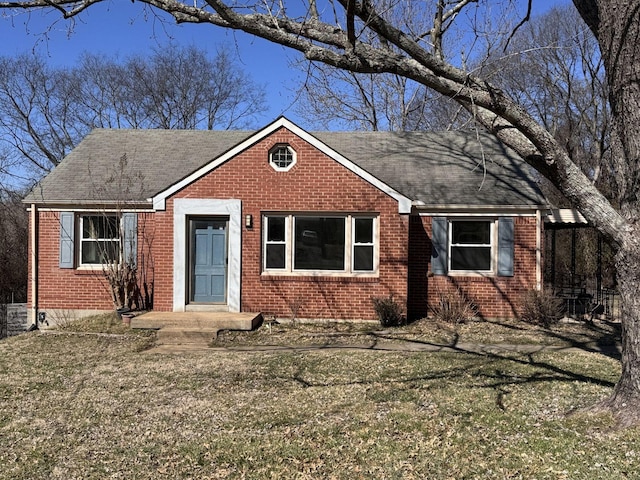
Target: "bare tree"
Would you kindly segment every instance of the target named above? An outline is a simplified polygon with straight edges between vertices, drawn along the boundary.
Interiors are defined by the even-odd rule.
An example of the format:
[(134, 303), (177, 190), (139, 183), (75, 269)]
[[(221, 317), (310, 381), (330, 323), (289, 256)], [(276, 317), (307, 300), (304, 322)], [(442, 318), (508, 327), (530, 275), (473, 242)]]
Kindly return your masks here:
[[(493, 39), (508, 37), (528, 20), (532, 0), (527, 1), (528, 11), (514, 28), (508, 29), (501, 22), (511, 12), (499, 10), (512, 8), (516, 2), (481, 2), (466, 0), (411, 3), (421, 17), (434, 19), (428, 28), (416, 29), (412, 18), (393, 14), (409, 2), (335, 0), (328, 2), (331, 8), (319, 9), (314, 1), (309, 2), (307, 10), (301, 12), (299, 3), (289, 11), (285, 2), (253, 2), (209, 0), (202, 4), (173, 0), (140, 0), (143, 4), (166, 11), (181, 23), (205, 23), (247, 32), (301, 52), (310, 61), (325, 63), (351, 72), (395, 74), (415, 81), (453, 99), (466, 109), (477, 123), (495, 135), (553, 183), (592, 224), (618, 247), (616, 263), (622, 300), (623, 341), (622, 374), (610, 399), (602, 403), (624, 423), (640, 423), (640, 295), (640, 239), (637, 220), (640, 216), (640, 200), (637, 195), (640, 178), (640, 74), (637, 67), (640, 57), (640, 10), (635, 3), (624, 0), (573, 0), (579, 13), (598, 41), (605, 69), (612, 115), (612, 155), (619, 194), (619, 209), (615, 208), (573, 161), (564, 145), (524, 106), (479, 72), (467, 70), (464, 55), (448, 54), (446, 44), (468, 39), (476, 43), (491, 43)], [(0, 8), (56, 8), (67, 19), (98, 3), (94, 0), (11, 0), (0, 2)], [(466, 28), (468, 36), (448, 39)]]
[(183, 129), (225, 129), (242, 127), (254, 119), (256, 114), (265, 110), (264, 90), (253, 83), (251, 79), (238, 68), (233, 65), (229, 52), (223, 49), (219, 50), (213, 60), (209, 60), (205, 52), (194, 47), (171, 47), (156, 50), (153, 56), (147, 59), (141, 56), (137, 56), (127, 61), (125, 74), (130, 75), (132, 87), (129, 93), (133, 99), (139, 101), (144, 120), (143, 124), (148, 128)]
[(71, 103), (68, 93), (65, 70), (50, 69), (41, 57), (25, 54), (13, 58), (0, 58), (0, 139), (4, 144), (5, 149), (15, 152), (7, 158), (13, 167), (8, 173), (13, 173), (28, 180), (36, 180), (58, 164), (80, 139), (85, 132), (74, 123), (75, 117), (71, 112)]
[(68, 81), (73, 87), (73, 103), (78, 106), (79, 114), (75, 120), (89, 128), (153, 128), (176, 129), (220, 129), (241, 128), (252, 122), (265, 108), (265, 90), (256, 84), (234, 63), (230, 53), (222, 47), (211, 60), (206, 52), (193, 46), (187, 47), (170, 44), (156, 51), (151, 55), (134, 55), (123, 61), (102, 55), (86, 53), (82, 56), (78, 67), (74, 68)]
[[(600, 184), (601, 188), (607, 188), (613, 179), (608, 175), (612, 170), (610, 150), (610, 112), (607, 100), (608, 94), (603, 61), (595, 38), (571, 4), (553, 8), (544, 15), (533, 19), (519, 30), (509, 41), (505, 49), (501, 48), (491, 54), (488, 62), (481, 66), (483, 72), (512, 97), (516, 99), (535, 118), (563, 145), (570, 156), (594, 182), (600, 181), (603, 175), (608, 178)], [(613, 189), (608, 197), (613, 198)]]
[(27, 264), (28, 222), (27, 214), (21, 202), (23, 192), (7, 190), (0, 190), (0, 303), (22, 302), (26, 301), (27, 269)]
[(117, 58), (85, 52), (80, 58), (78, 65), (74, 68), (69, 83), (73, 85), (73, 100), (81, 114), (77, 116), (77, 120), (87, 131), (92, 128), (143, 128), (148, 120), (145, 112), (141, 107), (142, 99), (136, 97), (137, 89), (135, 85), (133, 74), (127, 66), (135, 61), (120, 62)]
[(392, 131), (443, 130), (464, 125), (469, 119), (467, 114), (460, 115), (460, 108), (451, 100), (405, 77), (391, 74), (360, 74), (321, 64), (314, 63), (308, 66), (306, 80), (302, 86), (298, 110), (302, 117), (311, 124), (330, 129), (334, 127), (372, 131), (387, 130)]
[(56, 166), (73, 147), (93, 128), (110, 128), (225, 129), (247, 127), (265, 108), (264, 89), (253, 82), (234, 62), (229, 52), (221, 48), (211, 60), (205, 51), (194, 47), (181, 47), (170, 45), (149, 56), (135, 55), (122, 62), (115, 58), (85, 53), (75, 68), (50, 68), (40, 56), (24, 54), (14, 58), (0, 58), (0, 145), (7, 153), (0, 165), (0, 174), (13, 176), (13, 182), (32, 183)]
[[(566, 150), (569, 156), (609, 200), (617, 204), (615, 181), (610, 146), (611, 121), (607, 98), (608, 94), (603, 61), (594, 35), (584, 23), (572, 4), (554, 7), (544, 14), (533, 18), (487, 56), (488, 60), (479, 66), (484, 74), (525, 107), (527, 111), (543, 125)], [(591, 229), (582, 229), (557, 235), (555, 279), (562, 278), (566, 284), (585, 280), (575, 275), (575, 271), (595, 277), (598, 267), (596, 249), (599, 235)], [(615, 275), (609, 246), (605, 242), (600, 267), (606, 273), (606, 286), (615, 286)], [(548, 197), (556, 206), (570, 206), (569, 202), (543, 180), (542, 185)], [(573, 264), (571, 260), (571, 238), (575, 235), (581, 248), (574, 252)]]
[[(111, 296), (114, 308), (120, 310), (133, 308), (140, 309), (152, 309), (154, 278), (154, 264), (151, 247), (155, 236), (154, 226), (147, 223), (148, 212), (136, 212), (137, 203), (130, 199), (139, 197), (144, 190), (144, 174), (130, 166), (128, 156), (124, 153), (110, 171), (104, 183), (92, 187), (96, 204), (102, 206), (98, 214), (83, 216), (81, 233), (87, 249), (83, 251), (83, 260), (101, 266), (95, 273)], [(91, 165), (87, 165), (90, 179)], [(142, 240), (142, 244), (138, 244), (138, 239)]]

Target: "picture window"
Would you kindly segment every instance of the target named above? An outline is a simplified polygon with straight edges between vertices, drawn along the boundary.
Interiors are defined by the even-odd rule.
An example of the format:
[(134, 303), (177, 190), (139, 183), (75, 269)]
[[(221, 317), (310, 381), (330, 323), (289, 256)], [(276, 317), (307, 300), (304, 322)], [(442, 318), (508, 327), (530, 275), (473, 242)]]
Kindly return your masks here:
[(377, 269), (377, 217), (348, 215), (344, 216), (300, 215), (283, 214), (264, 216), (263, 266), (265, 271), (286, 273), (307, 272), (348, 273), (374, 273)]

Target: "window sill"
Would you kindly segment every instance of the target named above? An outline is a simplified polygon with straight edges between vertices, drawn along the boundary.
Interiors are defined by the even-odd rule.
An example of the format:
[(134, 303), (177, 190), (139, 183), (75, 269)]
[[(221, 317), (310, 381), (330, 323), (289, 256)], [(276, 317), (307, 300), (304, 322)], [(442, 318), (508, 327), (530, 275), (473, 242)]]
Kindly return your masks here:
[(474, 277), (478, 278), (495, 277), (498, 275), (494, 272), (490, 271), (486, 272), (468, 271), (449, 271), (446, 276), (459, 277)]
[(285, 272), (281, 273), (269, 272), (263, 272), (260, 277), (261, 281), (303, 282), (312, 283), (328, 283), (332, 282), (341, 283), (375, 283), (379, 281), (379, 276), (377, 273), (371, 274), (353, 274), (345, 273), (333, 274), (293, 273)]
[(91, 272), (95, 272), (97, 271), (102, 272), (106, 266), (107, 265), (81, 265), (76, 267), (77, 272), (78, 271)]
[(453, 278), (457, 280), (476, 281), (491, 281), (501, 279), (510, 278), (514, 277), (508, 277), (500, 276), (495, 273), (461, 272), (449, 272), (443, 275), (436, 275), (430, 272), (428, 277), (439, 278)]

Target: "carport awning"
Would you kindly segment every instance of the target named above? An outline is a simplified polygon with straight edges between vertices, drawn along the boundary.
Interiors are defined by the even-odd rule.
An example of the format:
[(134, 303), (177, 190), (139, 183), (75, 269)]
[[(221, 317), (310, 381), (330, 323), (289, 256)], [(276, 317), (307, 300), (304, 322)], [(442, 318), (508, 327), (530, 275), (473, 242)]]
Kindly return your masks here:
[(554, 227), (558, 228), (567, 227), (575, 227), (575, 228), (588, 226), (588, 222), (580, 212), (576, 209), (551, 209), (544, 220), (548, 227)]

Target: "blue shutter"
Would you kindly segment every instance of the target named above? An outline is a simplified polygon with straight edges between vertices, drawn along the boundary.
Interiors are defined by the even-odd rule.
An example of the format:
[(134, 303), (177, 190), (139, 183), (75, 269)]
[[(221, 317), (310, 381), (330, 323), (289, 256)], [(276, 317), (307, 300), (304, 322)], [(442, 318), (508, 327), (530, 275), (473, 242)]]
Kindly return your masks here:
[(499, 218), (498, 231), (498, 276), (514, 276), (514, 222), (513, 218)]
[(60, 246), (59, 267), (68, 269), (74, 267), (74, 212), (60, 212)]
[(446, 217), (432, 217), (432, 245), (431, 270), (434, 275), (446, 275), (448, 268), (447, 249), (448, 235), (448, 223)]
[(137, 213), (124, 213), (122, 217), (124, 233), (122, 237), (124, 241), (123, 253), (124, 255), (124, 262), (135, 265), (137, 261)]

